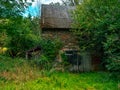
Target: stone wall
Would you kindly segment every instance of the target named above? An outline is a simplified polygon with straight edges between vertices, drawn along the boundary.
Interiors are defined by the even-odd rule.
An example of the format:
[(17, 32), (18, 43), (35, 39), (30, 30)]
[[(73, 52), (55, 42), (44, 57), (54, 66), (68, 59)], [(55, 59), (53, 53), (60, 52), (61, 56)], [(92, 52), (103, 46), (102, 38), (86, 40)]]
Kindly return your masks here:
[(63, 48), (72, 48), (77, 49), (78, 48), (77, 43), (77, 41), (74, 35), (67, 29), (62, 29), (64, 30), (58, 29), (59, 30), (55, 29), (53, 30), (47, 29), (49, 30), (43, 30), (42, 33), (42, 37), (45, 38), (55, 39), (56, 38), (60, 39), (63, 44)]
[[(63, 44), (63, 48), (59, 51), (62, 52), (64, 52), (68, 50), (78, 50), (78, 53), (79, 51), (81, 58), (82, 56), (81, 60), (81, 64), (79, 66), (79, 71), (83, 72), (86, 71), (95, 71), (100, 69), (99, 66), (100, 68), (100, 64), (101, 62), (99, 56), (98, 58), (96, 54), (94, 55), (89, 54), (91, 53), (85, 52), (86, 53), (81, 52), (80, 54), (79, 49), (78, 43), (75, 36), (67, 29), (56, 29), (50, 30), (52, 29), (45, 29), (47, 30), (43, 30), (42, 33), (42, 37), (45, 38), (53, 39), (57, 38), (60, 39)], [(78, 70), (78, 66), (74, 65), (71, 67), (69, 68), (74, 71), (75, 69), (75, 71)], [(62, 60), (61, 56), (59, 53), (58, 58), (59, 62), (63, 61)]]

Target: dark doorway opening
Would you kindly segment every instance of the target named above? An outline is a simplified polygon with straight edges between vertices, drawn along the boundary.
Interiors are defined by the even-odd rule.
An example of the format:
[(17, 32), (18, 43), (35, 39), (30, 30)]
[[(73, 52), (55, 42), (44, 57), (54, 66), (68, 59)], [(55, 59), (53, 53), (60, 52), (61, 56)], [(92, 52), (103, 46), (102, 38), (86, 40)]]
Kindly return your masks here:
[(65, 54), (67, 58), (67, 63), (68, 61), (71, 65), (72, 63), (73, 68), (74, 66), (78, 66), (76, 68), (75, 67), (73, 71), (79, 71), (79, 67), (81, 64), (81, 57), (78, 50), (67, 50), (66, 49)]

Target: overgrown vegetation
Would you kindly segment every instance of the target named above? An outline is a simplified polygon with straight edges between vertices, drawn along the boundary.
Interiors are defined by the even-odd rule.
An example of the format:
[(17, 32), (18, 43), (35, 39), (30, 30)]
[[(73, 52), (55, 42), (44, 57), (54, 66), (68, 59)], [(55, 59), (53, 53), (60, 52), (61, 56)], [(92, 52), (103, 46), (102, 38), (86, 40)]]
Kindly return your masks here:
[[(119, 0), (106, 0), (108, 1), (102, 0), (62, 0), (65, 5), (70, 5), (74, 6), (77, 5), (74, 14), (73, 12), (73, 17), (74, 21), (73, 28), (78, 28), (72, 32), (78, 37), (79, 44), (81, 51), (89, 51), (93, 53), (100, 52), (104, 63), (109, 71), (112, 72), (113, 78), (109, 78), (110, 75), (109, 72), (102, 72), (76, 73), (76, 74), (64, 72), (65, 73), (50, 71), (53, 62), (58, 54), (60, 49), (61, 49), (62, 45), (61, 41), (58, 39), (50, 40), (52, 39), (45, 39), (41, 38), (40, 23), (40, 17), (31, 18), (31, 14), (29, 17), (23, 17), (23, 14), (26, 8), (32, 4), (27, 2), (29, 0), (0, 0), (0, 90), (57, 90), (115, 90), (120, 89), (120, 79), (119, 81), (120, 75), (120, 34), (120, 4)], [(41, 46), (41, 54), (39, 59), (29, 61), (24, 59), (26, 51), (37, 46)], [(66, 60), (64, 53), (61, 54), (65, 65), (67, 65)]]
[(100, 52), (101, 54), (102, 59), (106, 66), (109, 71), (114, 73), (119, 79), (120, 77), (120, 40), (120, 4), (119, 0), (106, 0), (108, 1), (100, 0), (83, 0), (80, 5), (78, 5), (76, 10), (75, 11), (73, 15), (74, 21), (73, 27), (78, 29), (73, 31), (78, 37), (79, 43), (79, 47), (80, 45), (81, 51), (87, 51), (85, 50), (92, 52), (97, 53), (95, 52)]
[(44, 39), (40, 41), (40, 44), (42, 48), (43, 52), (43, 53), (47, 58), (47, 59), (51, 60), (55, 60), (55, 58), (59, 51), (62, 46), (62, 42), (58, 39)]
[(12, 22), (11, 23), (8, 27), (10, 28), (6, 30), (8, 31), (6, 31), (9, 38), (8, 43), (7, 42), (6, 47), (8, 47), (8, 51), (10, 56), (14, 57), (21, 56), (25, 56), (25, 52), (31, 48), (37, 45), (39, 41), (39, 39), (33, 32), (30, 27), (31, 23), (30, 23), (29, 19), (22, 19), (18, 20), (18, 19)]
[(3, 90), (23, 90), (49, 90), (86, 90), (115, 90), (119, 89), (119, 82), (116, 81), (109, 78), (108, 76), (109, 74), (105, 72), (96, 72), (75, 74), (71, 73), (63, 72), (65, 73), (59, 72), (52, 72), (41, 70), (40, 70), (35, 66), (33, 64), (32, 66), (30, 61), (27, 61), (23, 59), (14, 59), (1, 56), (0, 57), (0, 77), (0, 89)]
[(36, 78), (40, 77), (39, 69), (35, 66), (31, 65), (31, 63), (23, 59), (18, 58), (14, 59), (10, 58), (11, 57), (0, 56), (0, 82), (3, 83), (1, 82), (6, 83), (12, 81), (17, 84), (18, 83), (23, 83), (27, 81), (36, 79)]
[[(32, 23), (33, 21), (34, 23), (34, 19), (28, 18), (30, 17), (26, 18), (22, 16), (24, 15), (22, 15), (25, 10), (25, 9), (31, 4), (26, 1), (28, 0), (24, 1), (22, 0), (18, 1), (14, 0), (15, 1), (9, 1), (1, 0), (0, 3), (0, 14), (1, 12), (0, 19), (0, 48), (6, 47), (8, 49), (7, 51), (7, 55), (11, 56), (12, 57), (25, 57), (25, 52), (31, 48), (39, 44), (38, 43), (40, 37), (35, 32), (35, 30), (33, 30)], [(36, 23), (37, 25), (37, 20)]]
[(60, 49), (62, 48), (62, 42), (58, 39), (42, 39), (41, 41), (40, 39), (39, 45), (40, 45), (42, 50), (41, 51), (40, 59), (39, 57), (38, 59), (33, 61), (35, 64), (43, 69), (47, 69), (47, 70), (51, 69), (52, 66), (54, 61), (55, 61)]

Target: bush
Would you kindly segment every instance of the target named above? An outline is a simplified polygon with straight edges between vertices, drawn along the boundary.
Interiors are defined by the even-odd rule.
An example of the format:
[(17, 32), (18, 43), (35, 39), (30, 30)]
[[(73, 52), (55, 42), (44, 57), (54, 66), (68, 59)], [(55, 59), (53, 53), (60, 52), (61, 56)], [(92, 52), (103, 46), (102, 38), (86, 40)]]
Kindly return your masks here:
[(65, 52), (61, 52), (60, 54), (63, 61), (63, 63), (65, 66), (70, 64), (68, 61), (68, 59), (66, 55), (65, 56)]
[(112, 72), (116, 73), (117, 76), (119, 76), (120, 70), (120, 33), (120, 4), (119, 0), (106, 0), (108, 1), (100, 0), (83, 0), (83, 2), (78, 6), (73, 15), (74, 21), (73, 27), (78, 29), (72, 31), (78, 36), (79, 43), (80, 49), (84, 51), (88, 50), (94, 52), (99, 52), (102, 54), (103, 62), (105, 62), (107, 69), (111, 71)]
[(120, 54), (119, 49), (120, 51), (120, 45), (119, 47), (120, 43), (120, 39), (119, 38), (120, 34), (112, 33), (110, 34), (112, 35), (107, 35), (106, 38), (106, 42), (103, 43), (104, 47), (104, 49), (105, 53), (104, 51), (106, 61), (107, 63), (106, 68), (107, 66), (107, 68), (112, 74), (114, 76), (117, 78), (120, 78)]
[(7, 35), (9, 39), (6, 43), (6, 47), (8, 48), (8, 52), (7, 54), (13, 57), (25, 57), (25, 52), (31, 48), (37, 45), (38, 45), (39, 39), (39, 37), (35, 35), (31, 29), (30, 24), (31, 26), (30, 20), (27, 18), (22, 19), (24, 18), (18, 18), (12, 21), (11, 19), (10, 22), (7, 26), (9, 28), (5, 28), (6, 30), (6, 35)]
[(49, 61), (53, 60), (51, 61), (55, 60), (56, 56), (57, 55), (59, 51), (62, 46), (62, 44), (60, 40), (58, 39), (50, 40), (52, 39), (43, 39), (40, 41), (40, 45), (42, 49), (42, 53), (46, 56), (44, 57), (47, 57)]
[(41, 54), (39, 58), (35, 60), (33, 60), (33, 64), (34, 62), (38, 67), (39, 65), (40, 69), (44, 69), (49, 70), (52, 68), (52, 64), (54, 63), (52, 63), (56, 58), (57, 54), (58, 54), (60, 49), (62, 46), (62, 44), (60, 40), (58, 39), (42, 39), (41, 41), (40, 39), (39, 46), (41, 46), (41, 50), (42, 48), (41, 53)]
[(32, 61), (32, 64), (34, 64), (40, 68), (41, 69), (49, 70), (51, 66), (49, 60), (45, 55), (41, 55), (40, 58)]

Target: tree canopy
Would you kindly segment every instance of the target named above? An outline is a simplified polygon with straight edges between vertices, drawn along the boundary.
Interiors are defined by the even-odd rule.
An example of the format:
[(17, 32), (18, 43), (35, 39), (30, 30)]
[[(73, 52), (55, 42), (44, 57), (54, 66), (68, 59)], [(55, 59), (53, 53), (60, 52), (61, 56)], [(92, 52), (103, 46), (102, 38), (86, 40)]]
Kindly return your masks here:
[(23, 17), (23, 14), (26, 8), (30, 5), (32, 5), (26, 1), (28, 0), (1, 0), (0, 3), (0, 47), (7, 47), (8, 49), (8, 55), (13, 56), (11, 57), (20, 56), (26, 56), (24, 55), (26, 51), (27, 50), (36, 45), (38, 44), (36, 42), (38, 41), (37, 37), (38, 37), (35, 33), (32, 26), (32, 23), (34, 19), (32, 19), (28, 17), (27, 18)]
[(102, 53), (102, 57), (104, 61), (102, 61), (107, 63), (107, 65), (106, 65), (108, 69), (113, 71), (116, 72), (120, 72), (120, 51), (119, 53), (120, 49), (120, 4), (119, 0), (83, 0), (83, 2), (78, 6), (73, 15), (74, 22), (73, 27), (77, 29), (73, 30), (74, 34), (78, 35), (79, 45), (82, 51), (88, 51), (100, 52)]
[(3, 18), (7, 17), (7, 18), (11, 17), (15, 17), (19, 15), (22, 15), (26, 8), (30, 5), (32, 4), (30, 3), (28, 3), (27, 0), (0, 0), (0, 11), (1, 15), (0, 13), (0, 18), (5, 17)]

